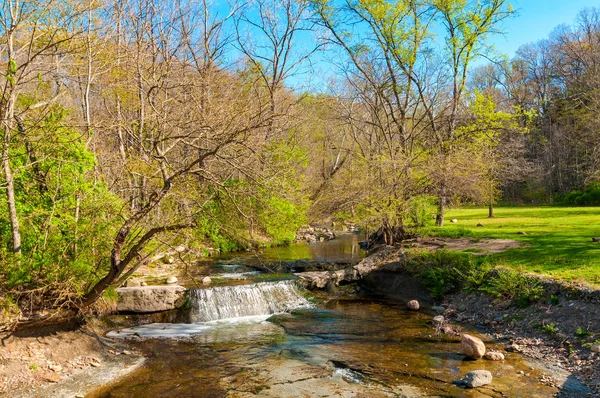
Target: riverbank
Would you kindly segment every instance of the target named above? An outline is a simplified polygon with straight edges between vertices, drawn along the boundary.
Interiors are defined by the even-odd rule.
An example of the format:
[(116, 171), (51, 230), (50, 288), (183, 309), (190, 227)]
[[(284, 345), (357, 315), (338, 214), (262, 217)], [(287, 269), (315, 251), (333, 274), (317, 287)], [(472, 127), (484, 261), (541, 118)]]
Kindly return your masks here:
[(90, 324), (74, 328), (61, 326), (48, 327), (4, 337), (1, 342), (0, 359), (0, 395), (13, 398), (40, 397), (65, 398), (82, 397), (101, 386), (109, 383), (139, 368), (144, 363), (144, 357), (134, 350), (126, 342), (110, 340), (103, 337), (104, 331), (95, 328)]
[[(529, 275), (527, 281), (534, 284), (541, 296), (527, 303), (514, 301), (515, 297), (502, 297), (473, 289), (460, 290), (432, 298), (430, 292), (435, 286), (415, 274), (414, 264), (398, 261), (398, 256), (393, 256), (379, 266), (384, 270), (371, 272), (362, 283), (362, 287), (373, 294), (378, 293), (401, 300), (419, 299), (423, 304), (423, 309), (433, 315), (443, 315), (450, 331), (459, 333), (462, 327), (475, 327), (490, 336), (491, 340), (501, 343), (505, 353), (516, 352), (530, 358), (550, 365), (548, 374), (540, 378), (540, 383), (561, 388), (560, 397), (594, 397), (600, 395), (600, 291), (581, 285)], [(491, 272), (486, 275), (488, 284), (500, 283), (499, 276)], [(588, 393), (580, 387), (578, 381), (590, 389)], [(569, 374), (566, 379), (560, 375)]]

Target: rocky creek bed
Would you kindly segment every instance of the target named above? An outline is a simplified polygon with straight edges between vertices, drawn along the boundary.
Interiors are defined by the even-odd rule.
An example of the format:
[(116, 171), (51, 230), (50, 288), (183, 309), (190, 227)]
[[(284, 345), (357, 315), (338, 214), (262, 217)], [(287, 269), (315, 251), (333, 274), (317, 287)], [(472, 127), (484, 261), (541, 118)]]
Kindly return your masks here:
[[(347, 261), (358, 262), (357, 250), (332, 241), (319, 244), (318, 261), (329, 264), (325, 247), (331, 244), (344, 267), (322, 267), (319, 276), (353, 276), (320, 286), (329, 292), (315, 292), (312, 306), (277, 315), (220, 321), (217, 315), (210, 324), (196, 324), (194, 333), (176, 333), (167, 338), (147, 338), (136, 336), (135, 325), (157, 324), (151, 332), (161, 335), (161, 328), (187, 330), (185, 324), (174, 325), (168, 322), (182, 321), (174, 312), (107, 317), (99, 328), (5, 340), (0, 356), (0, 395), (48, 397), (68, 396), (105, 397), (169, 396), (236, 397), (264, 396), (269, 397), (305, 396), (360, 397), (396, 396), (401, 397), (598, 397), (600, 354), (591, 351), (599, 336), (600, 314), (598, 292), (545, 280), (545, 288), (552, 293), (552, 302), (518, 308), (480, 293), (447, 295), (442, 301), (433, 301), (418, 281), (397, 266), (402, 253), (396, 248), (380, 253), (377, 261), (367, 260), (349, 273)], [(264, 281), (264, 276), (241, 277), (248, 269), (229, 269), (239, 258), (216, 259), (212, 277), (218, 272), (239, 273), (241, 278), (224, 279), (217, 284), (230, 286), (220, 292), (246, 290), (243, 300), (253, 301), (254, 290), (243, 288), (244, 284)], [(488, 348), (503, 354), (505, 361), (467, 360), (460, 353), (460, 333), (469, 333), (482, 339)], [(468, 390), (454, 383), (470, 371), (489, 371), (493, 379), (491, 384)], [(287, 254), (268, 253), (282, 265), (299, 261), (311, 265), (312, 257), (303, 260), (289, 255), (290, 248), (286, 248)], [(132, 339), (105, 338), (105, 332), (134, 326)], [(419, 311), (408, 310), (406, 302), (417, 299), (420, 303)], [(268, 299), (256, 308), (270, 312)], [(304, 293), (298, 293), (298, 299), (289, 302), (302, 302)], [(289, 279), (290, 273), (273, 277)], [(209, 295), (218, 305), (220, 297)], [(356, 246), (357, 238), (346, 240)]]

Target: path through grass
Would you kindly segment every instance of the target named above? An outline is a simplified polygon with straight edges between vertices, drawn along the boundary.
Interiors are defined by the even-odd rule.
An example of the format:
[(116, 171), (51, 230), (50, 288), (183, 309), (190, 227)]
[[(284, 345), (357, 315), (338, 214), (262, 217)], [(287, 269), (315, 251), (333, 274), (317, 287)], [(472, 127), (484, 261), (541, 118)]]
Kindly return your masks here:
[[(489, 256), (488, 261), (495, 265), (504, 265), (512, 268), (546, 275), (559, 279), (582, 282), (600, 287), (600, 243), (593, 243), (591, 237), (600, 237), (600, 208), (586, 207), (582, 208), (570, 207), (497, 207), (495, 211), (496, 218), (487, 219), (487, 208), (466, 208), (447, 211), (447, 225), (443, 228), (430, 228), (430, 235), (455, 237), (464, 236), (475, 238), (500, 238), (513, 239), (527, 243), (528, 247), (510, 250), (506, 252)], [(458, 223), (454, 224), (450, 223), (450, 219), (457, 219)], [(476, 227), (479, 222), (484, 227)], [(527, 235), (518, 235), (522, 231)]]

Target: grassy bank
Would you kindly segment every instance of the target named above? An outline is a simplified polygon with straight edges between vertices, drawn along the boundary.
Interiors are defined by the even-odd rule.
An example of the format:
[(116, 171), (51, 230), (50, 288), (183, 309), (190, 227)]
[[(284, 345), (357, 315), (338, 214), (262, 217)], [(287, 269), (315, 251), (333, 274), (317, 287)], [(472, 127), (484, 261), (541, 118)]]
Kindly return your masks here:
[[(450, 210), (447, 214), (448, 224), (443, 228), (432, 228), (427, 231), (428, 235), (457, 237), (514, 239), (526, 243), (526, 247), (488, 256), (485, 261), (491, 265), (505, 266), (514, 269), (546, 275), (562, 280), (583, 282), (600, 288), (600, 243), (592, 243), (591, 237), (600, 237), (600, 208), (596, 207), (498, 207), (495, 211), (496, 218), (487, 219), (487, 208), (467, 208)], [(450, 223), (450, 219), (458, 219), (456, 224)], [(483, 223), (483, 227), (476, 226)]]

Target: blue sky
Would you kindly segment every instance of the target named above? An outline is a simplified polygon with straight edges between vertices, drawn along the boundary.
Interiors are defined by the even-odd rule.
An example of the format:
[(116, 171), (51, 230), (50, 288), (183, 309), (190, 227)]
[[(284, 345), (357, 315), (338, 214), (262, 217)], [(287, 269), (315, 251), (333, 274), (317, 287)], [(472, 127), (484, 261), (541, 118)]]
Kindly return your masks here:
[(600, 0), (512, 0), (511, 3), (517, 12), (516, 16), (504, 22), (503, 27), (505, 34), (502, 36), (497, 36), (490, 38), (490, 42), (496, 46), (497, 50), (512, 57), (520, 46), (525, 44), (534, 42), (548, 37), (555, 27), (562, 24), (572, 25), (579, 11), (587, 7), (600, 7)]
[[(547, 38), (556, 27), (563, 24), (570, 25), (574, 24), (577, 14), (586, 7), (600, 7), (600, 0), (509, 0), (516, 12), (513, 17), (503, 21), (501, 28), (505, 32), (501, 35), (493, 35), (488, 38), (488, 43), (493, 45), (498, 53), (507, 55), (511, 59), (520, 46)], [(313, 73), (302, 73), (308, 71), (303, 68), (295, 75), (287, 77), (286, 82), (289, 86), (301, 91), (328, 91), (327, 82), (331, 76), (336, 75), (336, 67), (326, 61), (331, 58), (331, 54), (318, 54), (313, 57)], [(302, 47), (310, 41), (308, 34), (297, 42), (298, 49), (302, 53)], [(217, 4), (222, 4), (216, 9), (222, 13), (226, 13), (226, 0), (216, 0)], [(482, 58), (473, 65), (487, 63), (486, 59)]]
[[(504, 33), (500, 35), (493, 35), (488, 38), (488, 43), (493, 45), (497, 53), (504, 54), (511, 58), (515, 55), (516, 51), (523, 45), (548, 38), (552, 31), (559, 25), (573, 25), (578, 13), (586, 7), (600, 7), (600, 0), (512, 0), (511, 4), (516, 12), (514, 16), (504, 21), (501, 28)], [(306, 89), (310, 91), (318, 91), (327, 90), (327, 76), (331, 76), (335, 67), (317, 59), (317, 72), (311, 76), (297, 76), (287, 79), (288, 84)], [(487, 63), (486, 59), (482, 58), (473, 63), (475, 65)]]

